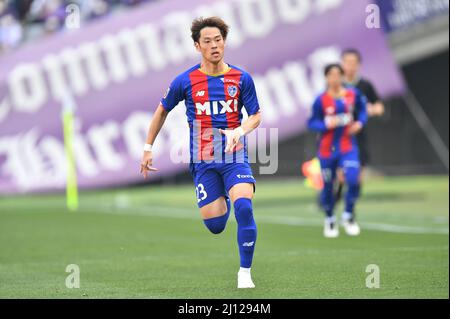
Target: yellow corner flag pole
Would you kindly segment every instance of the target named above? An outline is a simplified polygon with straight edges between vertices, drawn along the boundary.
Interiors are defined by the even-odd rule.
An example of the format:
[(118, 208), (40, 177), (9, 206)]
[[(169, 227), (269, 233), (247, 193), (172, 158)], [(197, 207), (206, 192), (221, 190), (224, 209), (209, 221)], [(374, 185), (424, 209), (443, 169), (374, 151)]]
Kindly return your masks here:
[(76, 211), (79, 205), (78, 194), (78, 190), (76, 170), (73, 145), (74, 127), (74, 120), (75, 104), (72, 96), (69, 95), (64, 98), (63, 103), (63, 110), (62, 114), (64, 137), (64, 144), (66, 160), (66, 200), (67, 208), (71, 211)]

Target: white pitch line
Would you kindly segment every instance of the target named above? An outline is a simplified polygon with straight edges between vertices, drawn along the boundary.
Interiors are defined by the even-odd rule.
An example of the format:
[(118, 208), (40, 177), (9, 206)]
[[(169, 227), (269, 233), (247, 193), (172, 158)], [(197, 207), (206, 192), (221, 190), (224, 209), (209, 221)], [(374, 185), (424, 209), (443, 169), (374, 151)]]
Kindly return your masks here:
[[(121, 201), (114, 205), (100, 205), (81, 201), (80, 208), (80, 212), (88, 210), (100, 211), (104, 213), (125, 215), (152, 216), (156, 217), (185, 219), (200, 220), (200, 215), (197, 209), (193, 208), (181, 208), (151, 205), (147, 206), (131, 205), (126, 201)], [(393, 233), (418, 234), (436, 234), (449, 235), (449, 229), (440, 227), (438, 228), (424, 227), (408, 226), (368, 222), (360, 222), (363, 229), (386, 232)], [(296, 217), (294, 216), (257, 216), (255, 221), (259, 222), (273, 224), (293, 226), (321, 226), (322, 222), (318, 219)], [(11, 208), (17, 207), (17, 205), (6, 205), (2, 204), (1, 206)], [(59, 203), (51, 207), (57, 206), (64, 210), (64, 206)], [(50, 204), (42, 205), (48, 207)], [(186, 214), (189, 212), (193, 214)], [(230, 218), (233, 222), (235, 220)]]
[[(104, 212), (112, 214), (148, 216), (152, 216), (170, 218), (176, 218), (198, 220), (200, 219), (200, 213), (195, 209), (184, 209), (162, 206), (141, 206), (133, 205), (117, 207), (118, 206), (92, 205), (87, 206), (83, 206), (82, 209), (87, 209), (100, 210)], [(419, 227), (367, 222), (360, 222), (362, 229), (394, 233), (417, 234), (438, 234), (449, 235), (449, 229), (440, 227), (441, 228)], [(284, 225), (295, 226), (321, 226), (322, 224), (321, 220), (289, 216), (255, 216), (256, 221), (264, 223)], [(192, 214), (187, 214), (187, 212), (192, 212)], [(234, 219), (229, 218), (234, 222)]]
[(367, 229), (384, 231), (388, 232), (399, 233), (433, 234), (440, 234), (449, 235), (449, 228), (436, 228), (424, 227), (406, 226), (396, 225), (380, 223), (361, 223), (361, 226)]

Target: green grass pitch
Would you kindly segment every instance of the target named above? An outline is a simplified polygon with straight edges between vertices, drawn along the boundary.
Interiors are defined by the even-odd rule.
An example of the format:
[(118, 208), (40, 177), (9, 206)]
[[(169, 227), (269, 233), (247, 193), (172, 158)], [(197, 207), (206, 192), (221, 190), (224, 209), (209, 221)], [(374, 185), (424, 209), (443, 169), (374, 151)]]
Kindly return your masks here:
[[(449, 298), (448, 177), (430, 177), (372, 178), (364, 185), (363, 196), (357, 208), (363, 234), (356, 238), (348, 238), (341, 229), (341, 236), (335, 240), (322, 238), (322, 215), (315, 206), (315, 193), (304, 187), (300, 179), (275, 182), (258, 181), (253, 211), (259, 228), (252, 274), (257, 288), (250, 290), (237, 290), (236, 276), (239, 265), (236, 238), (236, 223), (232, 214), (224, 233), (215, 236), (208, 232), (201, 221), (196, 205), (195, 192), (192, 186), (156, 186), (80, 193), (80, 211), (71, 213), (65, 209), (65, 199), (63, 195), (0, 197), (0, 298), (357, 298)], [(65, 287), (66, 267), (71, 263), (80, 267), (80, 289), (69, 289)], [(370, 264), (377, 264), (380, 270), (380, 288), (366, 288), (366, 266)]]

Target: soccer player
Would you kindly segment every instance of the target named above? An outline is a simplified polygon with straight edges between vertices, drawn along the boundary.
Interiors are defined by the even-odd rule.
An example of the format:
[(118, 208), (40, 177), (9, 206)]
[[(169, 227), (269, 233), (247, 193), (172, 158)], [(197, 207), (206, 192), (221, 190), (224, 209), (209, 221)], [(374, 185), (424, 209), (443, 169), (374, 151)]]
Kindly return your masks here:
[(360, 171), (360, 164), (357, 144), (355, 136), (363, 127), (367, 121), (366, 100), (357, 88), (346, 88), (343, 83), (344, 72), (340, 64), (330, 64), (325, 69), (327, 87), (326, 91), (318, 96), (314, 103), (311, 117), (308, 122), (309, 129), (320, 134), (318, 156), (320, 163), (324, 186), (321, 193), (321, 203), (326, 215), (324, 226), (324, 236), (328, 238), (336, 238), (339, 234), (339, 230), (334, 213), (335, 199), (333, 195), (333, 184), (336, 177), (337, 168), (342, 168), (348, 189), (345, 200), (345, 211), (342, 215), (342, 224), (348, 235), (355, 236), (360, 233), (360, 229), (355, 219), (354, 207), (359, 195), (360, 183), (359, 179)]
[[(238, 288), (255, 288), (250, 273), (257, 234), (257, 229), (253, 215), (252, 202), (255, 182), (248, 159), (245, 135), (258, 127), (261, 120), (260, 109), (253, 80), (247, 72), (235, 66), (224, 62), (224, 53), (229, 28), (223, 20), (216, 17), (194, 19), (191, 28), (191, 34), (196, 50), (202, 55), (201, 62), (177, 76), (170, 85), (155, 112), (150, 125), (141, 165), (141, 173), (147, 178), (147, 172), (156, 170), (152, 165), (152, 146), (169, 112), (181, 101), (185, 101), (187, 118), (190, 131), (190, 171), (193, 177), (196, 191), (198, 206), (205, 225), (213, 234), (220, 234), (225, 228), (232, 204), (233, 206), (238, 227), (237, 237), (240, 259), (240, 268), (238, 272)], [(246, 111), (249, 117), (243, 122), (243, 107)]]
[[(341, 60), (345, 75), (344, 80), (344, 85), (358, 88), (362, 94), (368, 99), (367, 107), (367, 111), (369, 118), (380, 117), (384, 114), (385, 110), (384, 104), (379, 97), (375, 88), (369, 80), (360, 76), (360, 72), (362, 59), (360, 52), (355, 49), (351, 48), (343, 51), (341, 56)], [(356, 136), (356, 138), (360, 154), (361, 170), (369, 164), (370, 156), (368, 149), (367, 131), (364, 127)], [(341, 171), (338, 171), (338, 183), (335, 196), (337, 201), (340, 199), (344, 181), (344, 177)]]

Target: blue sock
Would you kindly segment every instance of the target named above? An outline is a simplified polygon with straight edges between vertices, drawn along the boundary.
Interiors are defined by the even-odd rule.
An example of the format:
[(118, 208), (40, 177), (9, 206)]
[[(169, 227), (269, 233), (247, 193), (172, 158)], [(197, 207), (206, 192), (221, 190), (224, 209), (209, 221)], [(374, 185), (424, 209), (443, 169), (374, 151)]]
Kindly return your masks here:
[(348, 188), (348, 190), (346, 196), (345, 211), (350, 214), (354, 215), (354, 207), (356, 202), (359, 197), (360, 192), (359, 169), (353, 168), (351, 168), (346, 170), (346, 180)]
[(327, 217), (329, 218), (333, 217), (334, 204), (333, 187), (333, 183), (331, 182), (327, 182), (329, 183), (324, 183), (324, 186), (320, 195), (321, 204), (325, 212)]
[(346, 198), (345, 211), (353, 215), (354, 215), (354, 207), (357, 200), (359, 196), (360, 188), (359, 184), (348, 185), (348, 191), (346, 195)]
[(224, 215), (212, 218), (206, 219), (203, 220), (204, 223), (209, 230), (214, 234), (218, 234), (222, 232), (225, 228), (230, 212), (231, 205), (230, 202), (229, 198), (226, 198), (227, 210), (227, 211)]
[(240, 198), (234, 202), (235, 214), (236, 219), (238, 226), (237, 239), (239, 248), (240, 260), (240, 267), (247, 268), (251, 268), (254, 251), (255, 244), (257, 236), (257, 228), (253, 217), (252, 200), (245, 198)]

